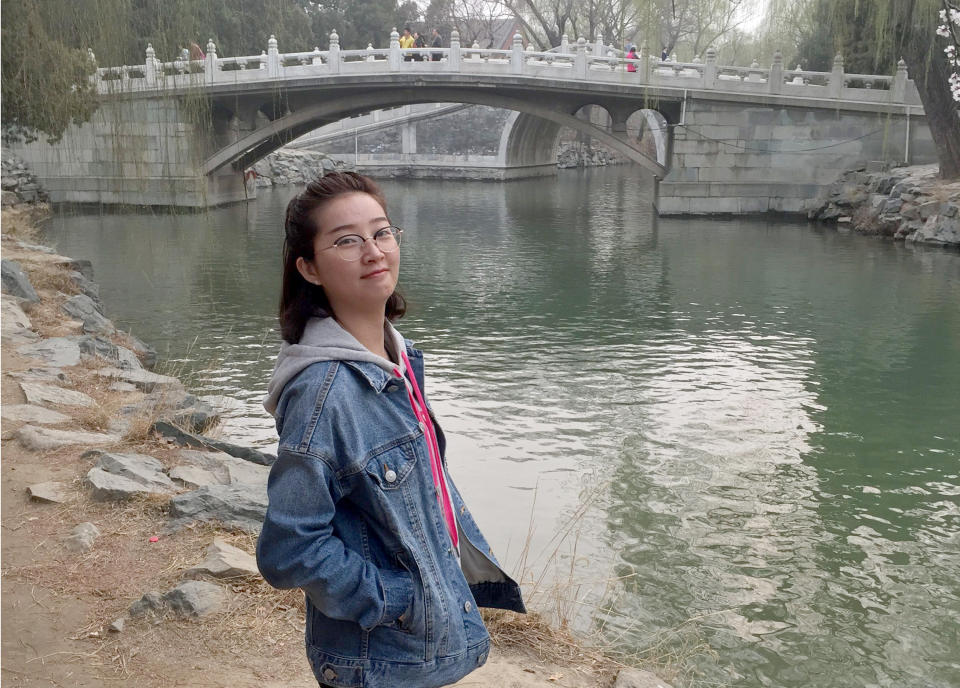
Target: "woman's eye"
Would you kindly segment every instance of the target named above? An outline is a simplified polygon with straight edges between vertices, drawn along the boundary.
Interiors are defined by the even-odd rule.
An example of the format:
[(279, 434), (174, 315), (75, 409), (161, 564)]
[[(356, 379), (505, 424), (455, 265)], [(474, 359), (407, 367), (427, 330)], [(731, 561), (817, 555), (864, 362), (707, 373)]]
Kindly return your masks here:
[(385, 238), (389, 235), (392, 235), (392, 230), (388, 227), (378, 230), (374, 235), (374, 240), (380, 240)]
[(350, 235), (342, 237), (335, 242), (336, 247), (345, 248), (356, 246), (362, 243), (361, 238), (355, 235)]

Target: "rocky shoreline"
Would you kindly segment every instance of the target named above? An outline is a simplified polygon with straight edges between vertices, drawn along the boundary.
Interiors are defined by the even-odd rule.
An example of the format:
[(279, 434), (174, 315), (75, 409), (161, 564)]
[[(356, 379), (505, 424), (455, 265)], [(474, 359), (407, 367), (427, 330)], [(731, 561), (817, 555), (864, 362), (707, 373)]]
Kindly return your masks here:
[[(51, 654), (112, 655), (123, 666), (107, 669), (68, 663), (60, 674), (49, 664), (31, 663), (36, 654), (24, 648), (5, 651), (5, 670), (92, 686), (105, 670), (121, 673), (138, 686), (193, 685), (206, 662), (225, 673), (210, 685), (306, 686), (315, 684), (302, 656), (303, 598), (297, 591), (274, 591), (260, 577), (251, 551), (267, 504), (266, 478), (274, 456), (213, 437), (219, 417), (213, 399), (197, 398), (175, 377), (150, 370), (157, 360), (152, 348), (120, 330), (104, 314), (89, 263), (58, 255), (53, 250), (7, 232), (22, 205), (4, 211), (2, 308), (5, 631), (29, 638), (31, 647), (42, 647)], [(523, 688), (568, 684), (554, 679), (574, 666), (573, 673), (588, 681), (569, 685), (649, 688), (668, 685), (646, 672), (620, 666), (613, 659), (597, 664), (597, 654), (577, 647), (572, 665), (529, 658), (544, 650), (536, 646), (543, 637), (544, 628), (531, 635), (530, 646), (499, 646), (485, 666), (466, 679)], [(78, 618), (76, 627), (59, 628), (60, 621), (40, 622), (19, 607), (36, 598), (38, 585), (44, 597), (43, 609), (57, 609), (56, 619)], [(228, 633), (230, 642), (209, 642), (211, 634)], [(124, 658), (138, 656), (143, 666), (132, 670)], [(494, 625), (516, 623), (502, 615), (490, 619)], [(93, 683), (77, 683), (77, 675), (88, 673)], [(236, 648), (249, 646), (238, 665)], [(137, 655), (151, 643), (151, 656)], [(189, 652), (190, 667), (179, 662)]]
[(863, 168), (848, 171), (839, 177), (808, 213), (809, 219), (835, 224), (839, 227), (847, 227), (861, 234), (879, 236), (908, 243), (954, 248), (960, 248), (960, 180), (948, 183), (939, 179), (937, 164), (874, 170)]

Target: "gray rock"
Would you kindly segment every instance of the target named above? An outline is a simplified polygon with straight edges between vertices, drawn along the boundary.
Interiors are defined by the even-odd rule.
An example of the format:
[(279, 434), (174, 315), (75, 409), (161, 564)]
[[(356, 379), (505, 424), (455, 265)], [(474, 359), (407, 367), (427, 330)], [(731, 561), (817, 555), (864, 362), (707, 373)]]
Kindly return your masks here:
[(124, 369), (141, 369), (142, 365), (136, 355), (127, 348), (118, 346), (104, 337), (91, 335), (82, 335), (68, 338), (76, 343), (82, 355), (94, 358), (100, 358), (112, 362), (116, 367)]
[(173, 497), (170, 502), (170, 515), (181, 525), (194, 521), (218, 521), (231, 527), (235, 527), (252, 532), (259, 532), (267, 507), (266, 485), (258, 486), (241, 484), (239, 485), (213, 485)]
[(955, 203), (949, 202), (945, 202), (940, 211), (940, 217), (952, 218), (957, 216), (960, 209)]
[(902, 200), (898, 198), (891, 198), (885, 203), (883, 210), (884, 213), (895, 213), (899, 212), (903, 204)]
[(226, 595), (220, 586), (206, 581), (191, 581), (183, 581), (175, 588), (164, 595), (165, 600), (172, 610), (183, 616), (204, 616), (219, 610), (223, 605), (226, 599)]
[(130, 383), (126, 382), (113, 382), (108, 387), (109, 390), (124, 393), (135, 392), (139, 389), (134, 385)]
[(214, 475), (218, 483), (226, 485), (230, 483), (230, 475), (223, 460), (232, 458), (230, 455), (219, 451), (210, 451), (188, 450), (184, 449), (179, 452), (179, 456), (182, 461), (189, 465), (198, 467), (209, 472)]
[(118, 633), (123, 633), (125, 626), (125, 620), (122, 616), (111, 623), (108, 629), (109, 632)]
[(256, 464), (240, 459), (228, 456), (222, 460), (227, 469), (229, 478), (229, 483), (235, 485), (241, 485), (245, 484), (254, 485), (266, 485), (270, 471), (269, 467)]
[(13, 332), (20, 330), (31, 330), (32, 324), (29, 318), (20, 306), (16, 298), (4, 294), (2, 297), (2, 321), (0, 324), (4, 333)]
[(95, 525), (89, 522), (85, 522), (76, 526), (73, 530), (71, 536), (66, 539), (65, 543), (70, 550), (77, 551), (86, 551), (92, 548), (95, 541), (101, 534)]
[(920, 219), (925, 221), (930, 217), (937, 214), (940, 210), (941, 204), (939, 200), (930, 200), (918, 206), (918, 210)]
[(212, 485), (224, 484), (214, 473), (205, 469), (195, 466), (177, 466), (170, 470), (169, 475), (172, 480), (179, 482), (188, 488), (195, 489)]
[(69, 381), (61, 368), (47, 367), (40, 367), (38, 368), (29, 368), (23, 371), (8, 373), (10, 377), (18, 381), (35, 382), (42, 382), (65, 383)]
[(62, 310), (68, 315), (83, 322), (83, 332), (94, 334), (110, 334), (117, 331), (112, 322), (101, 313), (96, 303), (88, 296), (84, 294), (78, 294), (67, 299), (62, 305)]
[(911, 220), (918, 219), (920, 215), (919, 207), (913, 204), (906, 204), (901, 208), (900, 213), (901, 217), (907, 220)]
[(49, 451), (68, 446), (108, 446), (120, 442), (120, 437), (115, 435), (77, 431), (67, 431), (29, 425), (25, 425), (17, 431), (16, 436), (23, 446), (34, 451)]
[(39, 359), (49, 366), (60, 368), (78, 365), (81, 359), (81, 350), (77, 342), (67, 337), (58, 337), (41, 340), (37, 343), (18, 347), (17, 351), (27, 356)]
[(128, 332), (125, 335), (129, 342), (131, 349), (141, 361), (143, 366), (151, 370), (157, 364), (157, 353), (154, 348)]
[(149, 491), (160, 493), (175, 491), (175, 486), (169, 477), (164, 473), (164, 465), (153, 457), (142, 454), (109, 452), (93, 450), (83, 454), (82, 458), (97, 458), (96, 468), (100, 468), (110, 474), (123, 477), (133, 481)]
[(205, 560), (199, 565), (186, 571), (183, 576), (190, 578), (200, 575), (207, 575), (219, 578), (239, 578), (256, 577), (260, 575), (255, 558), (244, 551), (225, 542), (220, 538), (215, 538), (212, 544), (207, 548)]
[(960, 217), (945, 217), (941, 215), (931, 216), (916, 232), (910, 236), (908, 240), (918, 243), (946, 246), (960, 247)]
[(134, 618), (140, 617), (150, 612), (160, 612), (164, 610), (166, 606), (166, 601), (163, 595), (158, 592), (152, 591), (143, 595), (141, 599), (133, 603), (128, 610), (129, 615)]
[(218, 450), (253, 463), (269, 466), (276, 462), (276, 456), (268, 453), (218, 440), (186, 432), (168, 422), (158, 421), (152, 425), (152, 432), (173, 440), (181, 446), (209, 450)]
[(0, 262), (0, 273), (2, 273), (2, 290), (7, 293), (32, 303), (36, 303), (40, 300), (38, 295), (27, 277), (22, 270), (20, 264), (13, 260), (2, 259)]
[(49, 481), (32, 485), (27, 488), (27, 493), (32, 500), (48, 503), (65, 503), (69, 498), (66, 492), (66, 485), (60, 482), (54, 481)]
[(109, 473), (100, 468), (96, 467), (89, 470), (86, 477), (87, 484), (91, 487), (91, 497), (96, 501), (117, 501), (124, 500), (137, 495), (158, 494), (163, 494), (167, 492), (152, 489), (135, 480), (122, 476)]
[(29, 404), (49, 404), (70, 406), (91, 407), (97, 403), (89, 396), (78, 391), (52, 385), (46, 385), (41, 383), (21, 382), (20, 384)]
[(625, 668), (619, 672), (613, 688), (672, 688), (669, 684), (650, 672), (642, 670), (630, 668)]
[(104, 309), (100, 296), (100, 288), (98, 284), (89, 279), (81, 271), (73, 270), (69, 276), (71, 281), (80, 292), (90, 298), (100, 312), (103, 313)]
[[(5, 206), (14, 206), (20, 204), (20, 198), (14, 191), (5, 189), (0, 192), (0, 205)], [(4, 179), (4, 183), (6, 183), (6, 179)]]
[(4, 419), (8, 420), (32, 423), (37, 423), (43, 425), (54, 425), (64, 423), (71, 420), (70, 416), (58, 412), (44, 407), (27, 404), (5, 404), (0, 407), (0, 414)]
[(151, 392), (159, 388), (171, 387), (182, 388), (182, 384), (177, 378), (155, 373), (142, 369), (124, 369), (113, 367), (106, 367), (98, 370), (96, 374), (100, 376), (120, 380), (129, 383), (146, 392)]

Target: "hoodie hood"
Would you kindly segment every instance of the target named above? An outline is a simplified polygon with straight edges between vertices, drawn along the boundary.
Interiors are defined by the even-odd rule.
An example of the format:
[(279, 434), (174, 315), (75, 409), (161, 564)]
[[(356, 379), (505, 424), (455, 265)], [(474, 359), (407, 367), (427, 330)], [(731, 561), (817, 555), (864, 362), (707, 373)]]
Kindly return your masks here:
[[(404, 367), (369, 351), (352, 335), (348, 332), (332, 317), (314, 318), (309, 319), (300, 340), (297, 344), (282, 343), (263, 405), (272, 416), (275, 412), (281, 395), (286, 384), (307, 367), (318, 362), (335, 360), (368, 362), (378, 366), (392, 375), (395, 370)], [(405, 348), (404, 339), (387, 320), (385, 330), (388, 336), (392, 336), (399, 351)]]

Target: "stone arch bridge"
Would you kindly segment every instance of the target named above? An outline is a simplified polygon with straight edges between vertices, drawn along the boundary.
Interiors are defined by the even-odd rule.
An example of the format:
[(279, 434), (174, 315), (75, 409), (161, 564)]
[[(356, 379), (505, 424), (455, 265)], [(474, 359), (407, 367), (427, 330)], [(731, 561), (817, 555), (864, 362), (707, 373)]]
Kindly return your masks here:
[[(463, 48), (455, 31), (447, 49), (402, 50), (395, 30), (387, 49), (341, 50), (335, 32), (326, 51), (281, 53), (273, 36), (264, 54), (246, 57), (219, 57), (211, 41), (204, 60), (160, 62), (148, 45), (145, 64), (97, 69), (95, 78), (102, 105), (89, 123), (71, 127), (58, 145), (35, 142), (16, 149), (47, 186), (53, 201), (201, 207), (250, 199), (253, 185), (245, 183), (244, 170), (259, 159), (296, 138), (328, 123), (379, 108), (429, 102), (481, 104), (515, 110), (505, 141), (504, 178), (552, 173), (560, 127), (582, 130), (658, 178), (657, 208), (663, 213), (798, 211), (842, 170), (859, 161), (927, 161), (935, 159), (917, 92), (902, 63), (895, 76), (845, 74), (839, 56), (831, 73), (786, 70), (776, 56), (770, 68), (720, 67), (711, 49), (704, 63), (672, 63), (649, 58), (626, 60), (609, 47), (582, 39), (545, 53), (524, 48), (517, 34), (510, 50)], [(627, 127), (628, 118), (642, 110), (659, 143), (651, 156)], [(586, 105), (599, 106), (607, 113), (609, 126), (601, 127), (575, 116)]]

